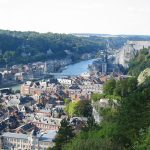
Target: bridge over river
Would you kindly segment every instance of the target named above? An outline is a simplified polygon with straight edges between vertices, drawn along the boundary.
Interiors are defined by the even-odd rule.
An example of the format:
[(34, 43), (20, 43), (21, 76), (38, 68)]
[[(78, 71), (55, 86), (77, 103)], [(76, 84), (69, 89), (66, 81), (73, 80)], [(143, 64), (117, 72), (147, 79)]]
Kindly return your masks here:
[[(86, 60), (73, 64), (66, 66), (66, 70), (65, 68), (61, 73), (49, 73), (45, 75), (52, 75), (56, 77), (56, 78), (70, 76), (68, 77), (76, 76), (80, 75), (80, 74), (88, 71), (88, 66), (92, 64), (92, 62), (96, 60), (97, 59), (89, 59), (91, 60)], [(11, 90), (17, 90), (19, 89), (20, 91), (20, 86), (22, 85), (18, 84), (20, 85), (10, 86), (8, 87), (13, 89)]]
[(68, 77), (79, 76), (77, 75), (69, 74), (65, 73), (67, 74), (61, 73), (44, 73), (45, 76), (53, 76), (57, 78), (60, 77)]

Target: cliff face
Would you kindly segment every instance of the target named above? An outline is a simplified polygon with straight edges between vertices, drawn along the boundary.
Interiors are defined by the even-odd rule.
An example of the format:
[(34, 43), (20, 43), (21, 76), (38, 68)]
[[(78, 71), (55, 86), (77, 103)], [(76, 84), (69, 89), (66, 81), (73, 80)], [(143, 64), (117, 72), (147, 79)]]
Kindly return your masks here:
[(119, 49), (117, 54), (116, 57), (116, 62), (117, 64), (121, 64), (123, 67), (127, 68), (129, 67), (128, 64), (130, 61), (130, 60), (134, 58), (138, 51), (142, 50), (141, 49), (150, 47), (150, 41), (128, 41), (123, 47)]
[(132, 44), (128, 43), (126, 43), (120, 50), (119, 48), (119, 53), (117, 54), (116, 61), (117, 64), (121, 64), (124, 68), (128, 68), (128, 64), (131, 59), (134, 58), (135, 54), (136, 54), (136, 50), (134, 48)]
[(150, 47), (150, 41), (130, 41), (130, 43), (134, 46), (132, 47), (136, 50), (140, 50), (144, 48), (142, 47), (146, 48)]

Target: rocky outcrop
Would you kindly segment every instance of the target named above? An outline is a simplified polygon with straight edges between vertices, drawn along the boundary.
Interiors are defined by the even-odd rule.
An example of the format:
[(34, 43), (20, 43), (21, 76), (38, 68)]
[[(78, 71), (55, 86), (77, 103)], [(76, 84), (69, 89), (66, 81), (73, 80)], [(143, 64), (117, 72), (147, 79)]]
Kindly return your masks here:
[(138, 51), (142, 50), (141, 49), (150, 47), (150, 41), (127, 41), (127, 43), (121, 48), (117, 51), (116, 58), (116, 62), (117, 64), (121, 64), (124, 68), (128, 68), (128, 64), (130, 61), (130, 60), (134, 58)]
[(129, 41), (131, 45), (132, 44), (134, 48), (134, 49), (139, 51), (140, 50), (144, 48), (146, 48), (150, 47), (150, 41)]
[(150, 77), (150, 68), (147, 68), (143, 71), (142, 71), (138, 77), (138, 83), (140, 84), (144, 82), (147, 77)]
[(120, 49), (119, 50), (118, 54), (117, 52), (116, 62), (117, 64), (121, 64), (124, 68), (128, 68), (128, 64), (131, 59), (133, 59), (136, 53), (136, 52), (132, 44), (126, 43), (128, 44), (126, 44)]

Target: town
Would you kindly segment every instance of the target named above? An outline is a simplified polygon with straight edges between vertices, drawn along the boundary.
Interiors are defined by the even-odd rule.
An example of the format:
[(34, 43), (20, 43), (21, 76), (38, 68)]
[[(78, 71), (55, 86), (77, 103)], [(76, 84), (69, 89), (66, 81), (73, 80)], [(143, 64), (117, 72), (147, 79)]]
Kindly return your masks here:
[[(40, 80), (30, 80), (29, 76), (30, 70), (27, 65), (22, 66), (23, 72), (22, 74), (17, 68), (13, 67), (13, 71), (18, 71), (14, 74), (16, 80), (21, 81), (21, 86), (20, 90), (13, 91), (11, 88), (0, 88), (0, 108), (1, 106), (0, 115), (0, 149), (8, 149), (13, 150), (24, 149), (28, 150), (33, 149), (47, 150), (48, 148), (52, 148), (55, 144), (55, 138), (59, 129), (61, 125), (62, 120), (69, 119), (69, 123), (74, 129), (75, 133), (80, 131), (86, 124), (88, 119), (88, 115), (82, 116), (84, 115), (79, 116), (69, 115), (66, 110), (68, 103), (73, 102), (91, 102), (91, 97), (93, 93), (103, 94), (103, 84), (110, 79), (113, 78), (117, 81), (117, 80), (124, 79), (130, 77), (122, 73), (113, 55), (108, 55), (109, 47), (105, 53), (104, 51), (102, 57), (92, 63), (89, 67), (89, 71), (76, 76), (55, 77), (51, 75), (51, 76), (44, 78)], [(36, 66), (35, 74), (39, 74), (35, 77), (39, 77), (41, 74), (49, 72), (47, 69), (52, 67), (48, 67), (46, 63), (36, 63), (37, 69)], [(1, 82), (7, 80), (7, 81), (11, 80), (11, 74), (6, 70), (6, 74), (2, 74)], [(96, 115), (97, 112), (93, 106), (93, 116), (96, 122), (100, 123), (101, 119)], [(107, 105), (108, 102), (107, 99), (101, 101), (101, 105)], [(135, 49), (131, 49), (130, 52), (136, 51)], [(31, 69), (33, 69), (35, 64), (33, 64)], [(63, 64), (64, 67), (67, 63), (67, 62)]]
[[(1, 108), (0, 126), (1, 140), (0, 148), (19, 149), (41, 149), (45, 150), (50, 147), (54, 147), (54, 140), (62, 120), (68, 118), (68, 116), (65, 110), (66, 105), (65, 100), (66, 99), (71, 102), (80, 101), (90, 101), (92, 93), (102, 93), (102, 89), (103, 85), (111, 76), (106, 74), (101, 74), (101, 76), (99, 72), (83, 73), (79, 76), (74, 77), (58, 78), (59, 79), (53, 78), (45, 79), (38, 81), (27, 81), (22, 84), (20, 91), (13, 91), (9, 88), (4, 88), (0, 90), (1, 94), (1, 100), (0, 104)], [(74, 120), (75, 121), (80, 124), (72, 124), (78, 131), (86, 122), (88, 118), (82, 117), (73, 116), (69, 119), (71, 124)], [(117, 79), (126, 77), (124, 75), (113, 75)]]
[(150, 0), (50, 0), (0, 0), (0, 150), (150, 150), (150, 29), (150, 22), (149, 18), (150, 14)]

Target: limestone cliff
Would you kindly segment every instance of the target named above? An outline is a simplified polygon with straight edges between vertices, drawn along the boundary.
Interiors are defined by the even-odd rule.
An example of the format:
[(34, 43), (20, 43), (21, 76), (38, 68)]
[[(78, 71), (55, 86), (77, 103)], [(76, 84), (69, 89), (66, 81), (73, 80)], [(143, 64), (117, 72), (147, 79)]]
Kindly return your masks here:
[(123, 67), (128, 68), (128, 64), (131, 60), (132, 59), (134, 58), (138, 51), (142, 50), (141, 49), (150, 47), (150, 41), (127, 41), (127, 43), (125, 43), (123, 47), (118, 50), (116, 56), (116, 62), (117, 64), (121, 64)]
[(138, 83), (140, 84), (144, 82), (147, 77), (150, 77), (150, 68), (147, 68), (143, 71), (142, 71), (138, 77)]

